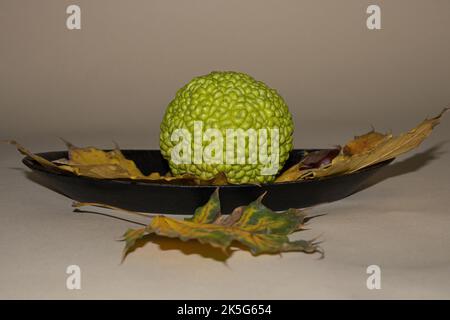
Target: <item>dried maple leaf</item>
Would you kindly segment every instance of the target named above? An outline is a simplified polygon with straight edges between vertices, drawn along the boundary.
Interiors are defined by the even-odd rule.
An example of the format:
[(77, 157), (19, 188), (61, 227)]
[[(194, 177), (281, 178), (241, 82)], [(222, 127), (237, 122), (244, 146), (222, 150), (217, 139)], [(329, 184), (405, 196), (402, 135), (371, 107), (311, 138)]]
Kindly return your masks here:
[(34, 154), (14, 140), (6, 140), (5, 142), (15, 146), (20, 153), (26, 156), (30, 157), (34, 160), (48, 169), (56, 171), (65, 171), (62, 169), (56, 164), (44, 158)]
[(334, 149), (327, 149), (314, 151), (307, 153), (303, 159), (298, 163), (289, 168), (276, 178), (275, 182), (282, 182), (295, 181), (299, 179), (305, 169), (319, 168), (330, 164), (335, 157), (340, 153), (341, 149), (339, 147)]
[(373, 130), (369, 132), (360, 136), (355, 136), (355, 138), (346, 144), (343, 149), (343, 153), (348, 156), (350, 156), (366, 152), (376, 147), (380, 143), (384, 141), (388, 136)]
[[(255, 255), (266, 253), (278, 253), (290, 251), (300, 251), (308, 253), (322, 252), (314, 240), (308, 241), (302, 240), (290, 241), (288, 235), (303, 228), (306, 215), (298, 209), (291, 209), (281, 212), (274, 212), (262, 204), (263, 195), (247, 206), (238, 207), (228, 216), (221, 215), (218, 188), (206, 204), (196, 209), (192, 217), (181, 220), (161, 215), (155, 216), (147, 227), (138, 229), (129, 229), (123, 236), (123, 241), (125, 241), (124, 256), (133, 249), (138, 240), (149, 234), (153, 234), (173, 238), (178, 238), (183, 241), (192, 240), (197, 240), (201, 243), (220, 248), (225, 251), (236, 241), (249, 248), (251, 253)], [(80, 203), (75, 206), (92, 205)]]
[(116, 144), (114, 149), (110, 151), (105, 151), (92, 147), (79, 148), (70, 143), (65, 141), (68, 149), (68, 159), (60, 159), (53, 161), (49, 161), (39, 156), (34, 154), (19, 144), (15, 141), (7, 141), (15, 146), (22, 154), (29, 156), (46, 168), (56, 171), (70, 172), (76, 175), (100, 179), (127, 179), (151, 182), (161, 182), (165, 183), (174, 182), (185, 184), (192, 184), (196, 185), (203, 184), (221, 185), (228, 184), (227, 177), (222, 173), (210, 180), (202, 180), (195, 176), (187, 174), (178, 176), (171, 176), (170, 174), (162, 175), (156, 171), (148, 175), (144, 175), (132, 160), (127, 159)]
[(358, 137), (347, 143), (338, 155), (327, 165), (322, 165), (316, 168), (305, 168), (302, 161), (287, 170), (277, 178), (276, 182), (293, 181), (298, 180), (318, 178), (335, 175), (351, 173), (374, 164), (388, 160), (410, 151), (420, 145), (429, 135), (437, 124), (438, 125), (442, 116), (449, 108), (445, 108), (438, 116), (423, 121), (416, 127), (407, 132), (395, 137), (391, 134), (383, 134), (373, 131)]
[(79, 148), (70, 143), (66, 142), (68, 149), (68, 161), (59, 168), (75, 173), (77, 175), (103, 179), (127, 179), (138, 180), (167, 181), (193, 178), (187, 175), (174, 177), (166, 175), (162, 176), (158, 172), (154, 172), (148, 175), (143, 174), (132, 160), (127, 159), (116, 144), (112, 151), (104, 151), (93, 147)]

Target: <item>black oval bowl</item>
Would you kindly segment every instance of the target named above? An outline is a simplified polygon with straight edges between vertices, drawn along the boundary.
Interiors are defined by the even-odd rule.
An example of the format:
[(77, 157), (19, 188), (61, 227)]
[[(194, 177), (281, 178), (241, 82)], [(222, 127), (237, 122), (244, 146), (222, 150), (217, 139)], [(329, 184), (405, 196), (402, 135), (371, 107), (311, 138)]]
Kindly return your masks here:
[[(79, 202), (91, 202), (107, 204), (129, 210), (151, 213), (180, 214), (193, 214), (194, 210), (205, 203), (217, 187), (212, 185), (198, 186), (164, 184), (112, 179), (98, 179), (76, 176), (69, 173), (56, 173), (47, 169), (29, 157), (25, 157), (22, 162), (34, 171), (42, 184)], [(260, 186), (247, 184), (243, 185), (231, 185), (221, 186), (219, 191), (223, 213), (230, 213), (235, 207), (248, 204), (267, 190), (267, 193), (263, 201), (265, 205), (274, 210), (285, 210), (289, 208), (303, 208), (327, 202), (339, 200), (356, 192), (366, 179), (393, 160), (388, 160), (350, 174), (319, 179), (279, 183), (265, 184)], [(132, 159), (145, 175), (153, 172), (166, 173), (169, 169), (167, 161), (162, 157), (159, 150), (121, 150), (128, 159)], [(290, 156), (283, 169), (284, 170), (301, 160), (307, 150), (297, 149), (291, 152)], [(67, 151), (47, 152), (37, 154), (51, 161), (67, 157)]]

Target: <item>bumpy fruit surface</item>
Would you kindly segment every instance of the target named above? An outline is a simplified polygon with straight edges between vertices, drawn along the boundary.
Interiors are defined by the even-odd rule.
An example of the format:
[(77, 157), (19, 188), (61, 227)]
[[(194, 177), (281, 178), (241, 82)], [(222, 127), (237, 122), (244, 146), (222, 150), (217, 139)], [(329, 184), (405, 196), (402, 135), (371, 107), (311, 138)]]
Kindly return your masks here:
[[(225, 145), (226, 129), (233, 129), (253, 130), (277, 128), (279, 133), (279, 171), (287, 159), (292, 148), (292, 136), (294, 128), (292, 117), (284, 100), (275, 90), (245, 74), (234, 72), (213, 72), (207, 75), (194, 78), (176, 93), (175, 97), (168, 106), (161, 125), (160, 138), (160, 147), (162, 155), (168, 160), (173, 175), (192, 174), (204, 179), (212, 179), (219, 173), (223, 172), (231, 183), (266, 183), (274, 180), (276, 174), (268, 175), (261, 174), (261, 170), (264, 165), (258, 161), (257, 163), (233, 164), (226, 163), (225, 156)], [(177, 129), (183, 128), (188, 130), (194, 138), (194, 121), (201, 121), (203, 125), (203, 132), (210, 127), (220, 130), (224, 138), (223, 148), (223, 162), (219, 164), (203, 163), (176, 164), (171, 158), (172, 149), (180, 141), (171, 141), (172, 133)], [(196, 146), (193, 138), (191, 144), (192, 155)], [(203, 141), (201, 148), (206, 146), (211, 142)], [(266, 145), (271, 146), (270, 133)], [(245, 147), (248, 154), (248, 142)], [(269, 155), (271, 149), (266, 147)]]

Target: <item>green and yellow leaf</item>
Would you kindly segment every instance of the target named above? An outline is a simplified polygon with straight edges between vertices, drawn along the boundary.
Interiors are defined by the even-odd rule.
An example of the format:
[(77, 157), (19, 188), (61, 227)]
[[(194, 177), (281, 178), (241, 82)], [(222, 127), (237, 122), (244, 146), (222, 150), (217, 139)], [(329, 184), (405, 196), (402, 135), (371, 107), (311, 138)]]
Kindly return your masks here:
[(149, 234), (155, 234), (166, 237), (177, 238), (183, 241), (196, 240), (203, 244), (208, 244), (226, 251), (234, 242), (240, 243), (249, 249), (252, 254), (256, 255), (264, 253), (278, 253), (290, 251), (300, 251), (308, 253), (321, 252), (321, 250), (314, 241), (290, 241), (288, 236), (294, 232), (303, 229), (306, 215), (299, 209), (291, 209), (281, 212), (275, 212), (262, 204), (263, 195), (247, 206), (238, 207), (228, 216), (221, 215), (218, 188), (205, 205), (196, 209), (192, 217), (182, 220), (160, 215), (155, 216), (147, 227), (138, 229), (130, 229), (122, 236), (125, 243), (124, 256), (131, 251), (138, 240)]
[[(288, 235), (302, 228), (304, 222), (305, 214), (299, 210), (292, 209), (277, 213), (264, 206), (261, 197), (247, 206), (237, 208), (229, 217), (233, 220), (222, 219), (217, 189), (206, 204), (196, 210), (192, 218), (181, 220), (163, 216), (156, 216), (146, 228), (147, 234), (154, 233), (163, 236), (178, 238), (184, 241), (193, 240), (226, 250), (235, 241), (239, 242), (250, 249), (252, 254), (271, 253), (277, 253), (287, 251), (302, 251), (310, 253), (315, 252), (319, 249), (311, 241), (290, 241)], [(123, 238), (127, 240), (127, 234)]]

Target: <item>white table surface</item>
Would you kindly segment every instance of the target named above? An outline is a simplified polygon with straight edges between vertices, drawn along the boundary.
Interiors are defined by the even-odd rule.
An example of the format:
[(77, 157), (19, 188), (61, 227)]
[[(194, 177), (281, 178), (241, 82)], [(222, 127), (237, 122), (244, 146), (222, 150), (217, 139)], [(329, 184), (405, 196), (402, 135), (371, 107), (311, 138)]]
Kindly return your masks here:
[[(76, 299), (89, 298), (216, 299), (237, 299), (380, 298), (450, 298), (450, 230), (449, 163), (448, 124), (442, 124), (418, 150), (396, 161), (372, 180), (377, 183), (358, 193), (337, 202), (321, 205), (309, 210), (311, 214), (327, 214), (310, 221), (310, 230), (296, 234), (295, 238), (311, 238), (321, 234), (326, 255), (322, 261), (315, 255), (292, 253), (254, 257), (247, 252), (237, 251), (224, 262), (222, 256), (207, 246), (192, 242), (186, 243), (162, 238), (131, 253), (122, 265), (120, 259), (123, 243), (115, 240), (128, 228), (137, 226), (132, 223), (100, 215), (72, 212), (71, 200), (30, 180), (29, 170), (20, 162), (21, 157), (12, 146), (0, 145), (0, 298), (53, 298)], [(54, 136), (39, 135), (19, 137), (33, 152), (64, 149)], [(66, 285), (66, 267), (73, 264), (81, 267), (81, 290), (67, 290)], [(374, 264), (381, 267), (381, 290), (368, 290), (366, 286), (366, 267)], [(69, 138), (80, 144), (87, 143), (107, 148), (109, 134), (92, 136), (69, 134)], [(123, 147), (142, 147), (143, 138), (123, 138)], [(343, 128), (336, 134), (337, 140), (349, 136)], [(316, 137), (317, 143), (327, 141), (322, 137)], [(94, 209), (98, 212), (113, 213), (106, 210)]]

